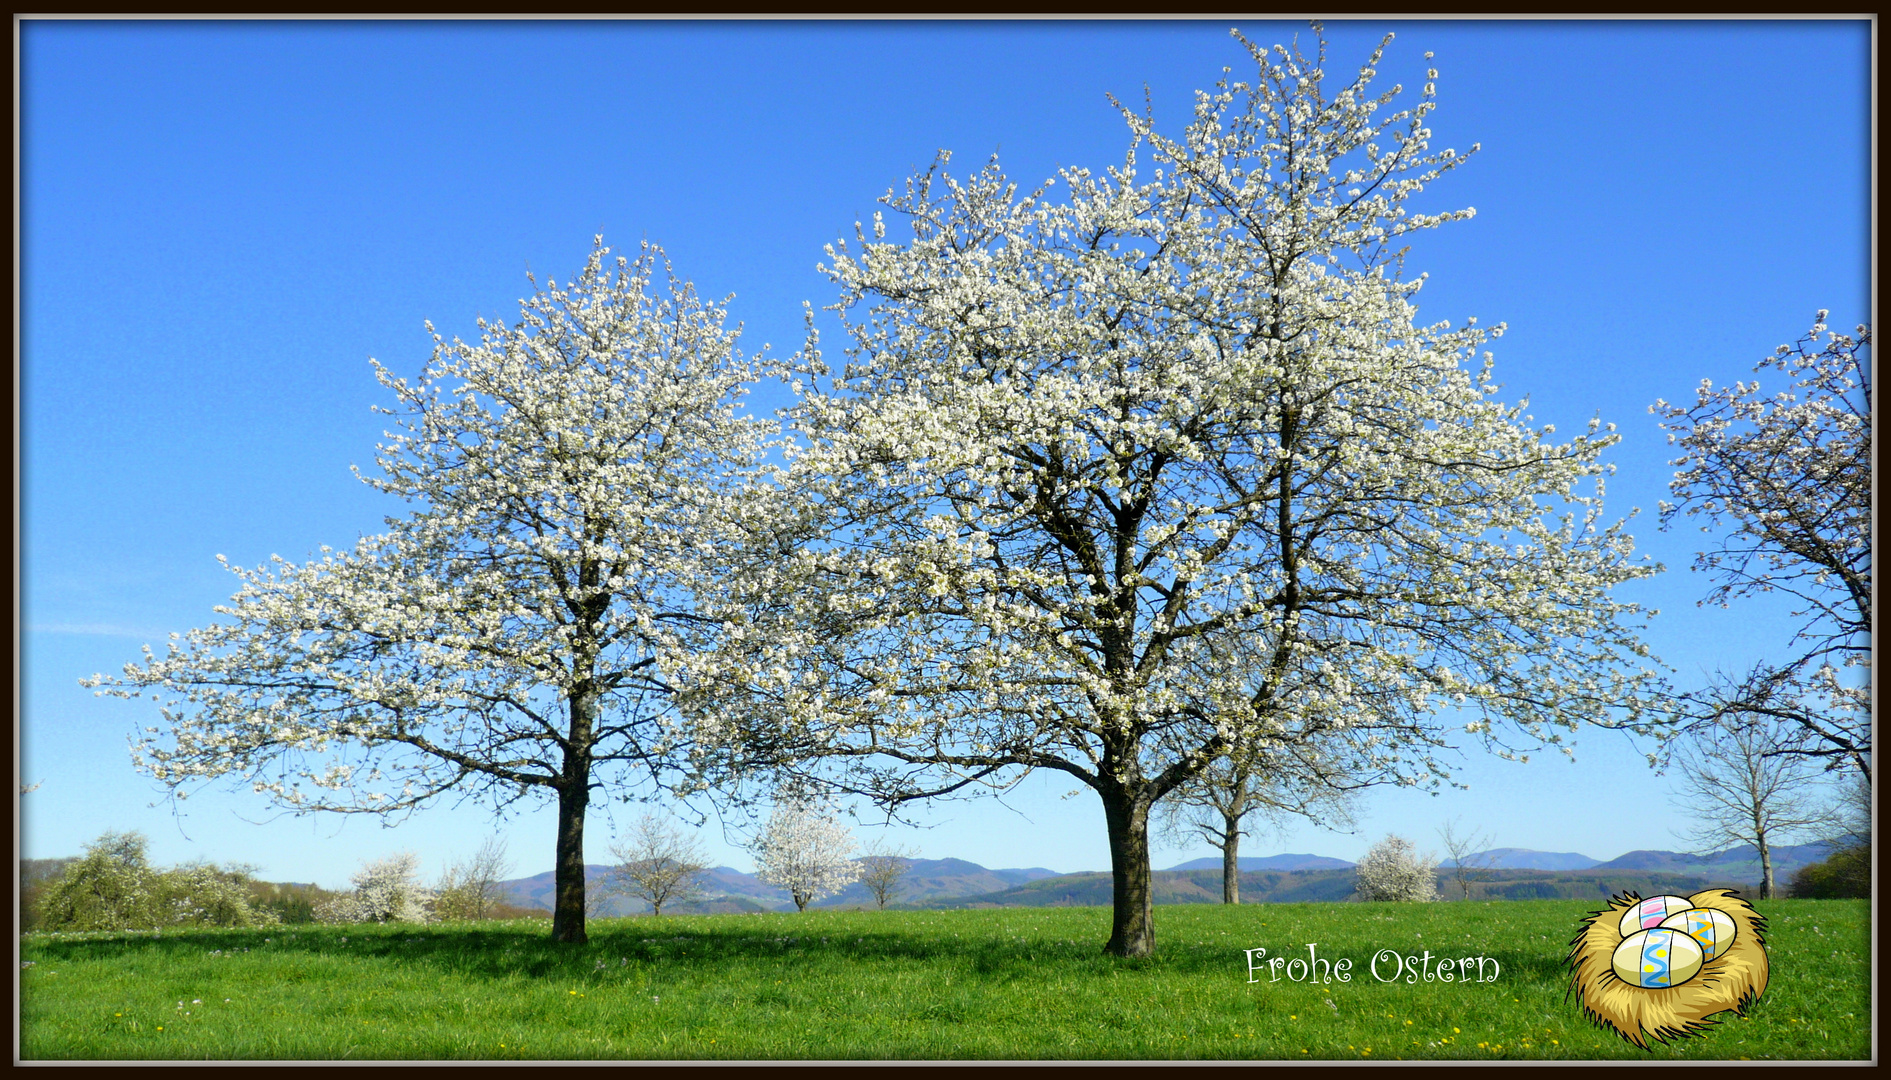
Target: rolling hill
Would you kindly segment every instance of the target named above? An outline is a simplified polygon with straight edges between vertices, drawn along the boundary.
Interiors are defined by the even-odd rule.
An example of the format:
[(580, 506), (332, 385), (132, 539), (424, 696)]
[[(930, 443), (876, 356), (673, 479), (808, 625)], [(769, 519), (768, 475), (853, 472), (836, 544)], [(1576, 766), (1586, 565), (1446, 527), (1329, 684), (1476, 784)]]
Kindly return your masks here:
[[(1761, 876), (1756, 853), (1749, 845), (1703, 856), (1638, 849), (1603, 863), (1580, 854), (1493, 848), (1494, 866), (1473, 873), (1469, 898), (1482, 900), (1556, 898), (1604, 899), (1621, 892), (1687, 894), (1711, 887), (1729, 887), (1751, 895)], [(1060, 874), (1045, 868), (989, 869), (963, 859), (914, 859), (891, 906), (910, 909), (1005, 907), (1107, 906), (1111, 901), (1111, 875), (1106, 871)], [(1353, 864), (1325, 856), (1292, 853), (1240, 859), (1243, 903), (1345, 901), (1353, 892)], [(704, 873), (702, 899), (665, 909), (680, 914), (795, 910), (787, 892), (759, 882), (753, 875), (725, 866)], [(1218, 903), (1221, 898), (1221, 860), (1207, 857), (1152, 873), (1155, 904)], [(501, 883), (501, 895), (511, 904), (550, 910), (553, 898), (553, 874), (549, 872)], [(1776, 883), (1782, 888), (1795, 870), (1829, 855), (1829, 844), (1808, 844), (1773, 849)], [(874, 906), (869, 890), (858, 882), (812, 906), (848, 908)], [(647, 911), (643, 902), (613, 895), (599, 913), (618, 917)], [(1438, 870), (1440, 898), (1455, 899), (1464, 895), (1451, 866), (1445, 864)], [(602, 883), (610, 868), (587, 864), (587, 883)]]
[[(1046, 868), (990, 869), (963, 860), (949, 859), (908, 860), (909, 868), (896, 895), (899, 901), (911, 903), (943, 897), (957, 897), (1000, 891), (1032, 881), (1058, 876)], [(794, 911), (794, 904), (788, 892), (760, 882), (755, 876), (724, 865), (705, 872), (701, 880), (702, 900), (665, 907), (667, 912), (701, 914), (737, 911)], [(554, 897), (554, 874), (549, 871), (533, 876), (499, 883), (501, 894), (511, 903), (550, 910)], [(815, 902), (816, 907), (872, 907), (875, 901), (865, 886), (854, 882), (840, 893)], [(615, 896), (606, 900), (600, 914), (612, 917), (647, 912), (648, 905), (633, 899)], [(608, 886), (611, 867), (587, 863), (586, 874), (587, 887)]]
[[(1324, 869), (1347, 869), (1355, 865), (1344, 860), (1308, 854), (1281, 854), (1267, 857), (1238, 857), (1238, 869), (1242, 872), (1268, 870), (1287, 871)], [(1217, 856), (1192, 860), (1167, 869), (1174, 871), (1212, 870), (1219, 872), (1223, 869), (1223, 861)]]
[[(1494, 869), (1525, 869), (1555, 871), (1584, 870), (1600, 865), (1600, 861), (1578, 853), (1568, 852), (1547, 852), (1515, 848), (1496, 848), (1466, 858), (1467, 865), (1488, 866)], [(1455, 865), (1447, 860), (1442, 866)]]

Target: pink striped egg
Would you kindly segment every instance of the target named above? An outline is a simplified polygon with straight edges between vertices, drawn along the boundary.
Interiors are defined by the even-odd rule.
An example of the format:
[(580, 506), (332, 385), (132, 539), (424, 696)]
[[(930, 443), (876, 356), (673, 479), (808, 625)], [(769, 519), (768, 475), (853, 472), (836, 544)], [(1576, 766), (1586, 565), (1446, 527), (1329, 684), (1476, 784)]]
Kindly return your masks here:
[(1639, 931), (1657, 928), (1669, 917), (1694, 907), (1687, 899), (1679, 896), (1665, 895), (1641, 901), (1624, 913), (1620, 922), (1620, 932), (1625, 939)]

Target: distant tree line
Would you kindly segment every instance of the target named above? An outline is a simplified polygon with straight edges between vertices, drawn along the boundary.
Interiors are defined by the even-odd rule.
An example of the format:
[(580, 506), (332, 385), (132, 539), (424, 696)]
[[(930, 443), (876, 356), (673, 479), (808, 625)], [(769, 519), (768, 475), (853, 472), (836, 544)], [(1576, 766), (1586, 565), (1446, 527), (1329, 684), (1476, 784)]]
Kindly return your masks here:
[(1843, 792), (1838, 812), (1844, 830), (1836, 840), (1837, 848), (1825, 861), (1798, 869), (1790, 878), (1789, 895), (1800, 899), (1870, 898), (1871, 894), (1872, 814), (1872, 785), (1867, 776), (1855, 776)]

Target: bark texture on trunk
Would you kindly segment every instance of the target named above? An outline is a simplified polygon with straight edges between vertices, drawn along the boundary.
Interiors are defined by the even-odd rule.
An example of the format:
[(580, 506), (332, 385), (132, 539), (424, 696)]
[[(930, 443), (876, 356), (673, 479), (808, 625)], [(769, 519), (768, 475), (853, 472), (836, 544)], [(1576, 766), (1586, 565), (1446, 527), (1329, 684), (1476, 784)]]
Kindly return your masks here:
[(1112, 935), (1105, 947), (1105, 953), (1127, 957), (1150, 956), (1154, 945), (1150, 859), (1147, 834), (1148, 806), (1119, 787), (1113, 785), (1099, 789), (1104, 804), (1112, 858), (1113, 896)]
[(590, 786), (590, 756), (600, 701), (596, 689), (586, 680), (574, 688), (568, 701), (570, 726), (558, 792), (559, 801), (554, 875), (555, 892), (552, 934), (554, 941), (585, 945), (586, 890), (583, 841)]
[(1238, 819), (1224, 813), (1225, 826), (1223, 852), (1223, 904), (1239, 904), (1239, 872), (1238, 857), (1240, 833)]
[(558, 818), (555, 857), (555, 893), (552, 934), (554, 941), (577, 944), (587, 943), (585, 924), (585, 891), (583, 849), (584, 821), (589, 792), (582, 786), (574, 792), (567, 786), (559, 790)]
[(1760, 899), (1773, 899), (1775, 895), (1775, 881), (1773, 865), (1770, 855), (1770, 847), (1762, 831), (1757, 838), (1757, 847), (1762, 867), (1763, 877), (1760, 889)]

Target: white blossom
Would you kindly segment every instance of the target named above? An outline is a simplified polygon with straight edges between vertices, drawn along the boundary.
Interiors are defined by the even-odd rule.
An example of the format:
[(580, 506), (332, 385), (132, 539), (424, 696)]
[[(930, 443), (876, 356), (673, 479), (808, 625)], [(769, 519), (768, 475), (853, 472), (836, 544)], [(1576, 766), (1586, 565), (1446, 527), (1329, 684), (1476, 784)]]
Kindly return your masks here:
[(1133, 143), (1121, 164), (1098, 173), (1072, 166), (1031, 192), (1018, 188), (993, 161), (967, 178), (946, 173), (947, 158), (881, 200), (911, 231), (903, 243), (865, 232), (828, 250), (849, 361), (829, 377), (816, 334), (801, 357), (812, 378), (796, 411), (792, 486), (826, 508), (827, 540), (802, 544), (750, 607), (771, 651), (766, 667), (725, 662), (727, 731), (835, 787), (888, 802), (1003, 787), (1031, 769), (1055, 769), (1098, 791), (1110, 830), (1118, 895), (1111, 951), (1135, 954), (1151, 948), (1146, 819), (1156, 801), (1235, 745), (1306, 747), (1343, 776), (1431, 786), (1444, 781), (1445, 728), (1431, 714), (1451, 694), (1483, 722), (1477, 736), (1501, 753), (1523, 753), (1637, 698), (1645, 672), (1635, 609), (1609, 590), (1653, 571), (1601, 507), (1609, 434), (1549, 443), (1520, 405), (1501, 402), (1485, 344), (1502, 327), (1419, 325), (1397, 244), (1410, 234), (1471, 213), (1416, 214), (1406, 199), (1470, 156), (1426, 152), (1429, 95), (1402, 112), (1368, 91), (1379, 50), (1355, 79), (1327, 78), (1307, 56), (1250, 48), (1257, 76), (1197, 96), (1194, 119), (1177, 139), (1125, 108)]
[(831, 811), (814, 805), (804, 796), (789, 796), (779, 803), (753, 845), (757, 879), (790, 891), (798, 910), (805, 910), (809, 903), (838, 891), (859, 877), (860, 867), (850, 858), (856, 846), (850, 832)]
[(1359, 899), (1369, 901), (1428, 902), (1436, 900), (1436, 858), (1428, 853), (1420, 855), (1410, 840), (1389, 834), (1362, 857), (1356, 867), (1356, 892)]
[(1682, 695), (1677, 712), (1680, 723), (1714, 726), (1732, 716), (1793, 729), (1776, 737), (1788, 754), (1822, 759), (1831, 767), (1851, 766), (1869, 777), (1872, 742), (1870, 689), (1872, 561), (1872, 423), (1868, 325), (1849, 335), (1826, 330), (1827, 311), (1819, 311), (1807, 335), (1762, 360), (1754, 371), (1785, 381), (1769, 396), (1758, 380), (1718, 389), (1704, 379), (1690, 408), (1658, 401), (1651, 408), (1679, 451), (1670, 488), (1677, 501), (1660, 507), (1664, 529), (1684, 517), (1730, 528), (1717, 548), (1699, 553), (1693, 568), (1717, 579), (1702, 603), (1726, 606), (1734, 599), (1773, 592), (1791, 597), (1800, 625), (1783, 659), (1761, 663), (1740, 677), (1721, 676), (1707, 689)]
[(134, 762), (177, 792), (201, 780), (232, 778), (296, 811), (401, 813), (449, 792), (483, 792), (502, 805), (531, 793), (557, 797), (561, 813), (555, 935), (583, 941), (582, 822), (594, 785), (652, 780), (684, 784), (698, 769), (672, 707), (676, 659), (702, 650), (722, 622), (717, 584), (781, 508), (762, 463), (777, 425), (743, 416), (738, 407), (749, 383), (778, 365), (739, 356), (722, 307), (703, 301), (652, 244), (612, 267), (600, 237), (582, 273), (562, 286), (551, 281), (522, 302), (518, 324), (481, 320), (478, 342), (442, 339), (416, 380), (375, 364), (376, 377), (401, 406), (366, 483), (413, 506), (385, 532), (298, 565), (278, 558), (255, 570), (231, 567), (241, 586), (217, 625), (195, 630), (100, 686), (127, 698), (147, 692), (162, 702), (165, 723), (133, 742)]
[(418, 856), (411, 852), (402, 852), (364, 865), (352, 878), (353, 891), (325, 902), (316, 912), (317, 921), (336, 923), (359, 922), (426, 922), (430, 920), (429, 906), (435, 895), (420, 884), (417, 874)]

